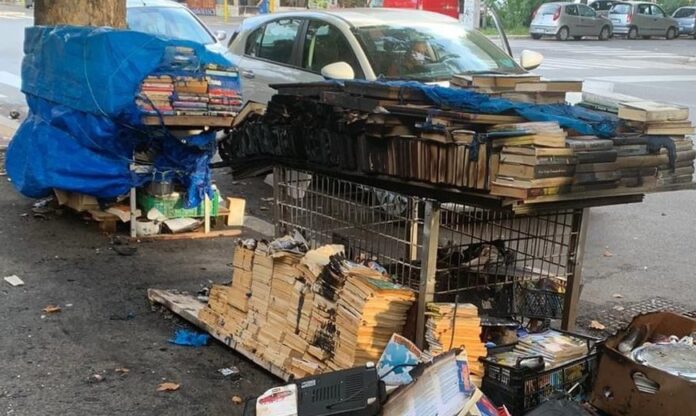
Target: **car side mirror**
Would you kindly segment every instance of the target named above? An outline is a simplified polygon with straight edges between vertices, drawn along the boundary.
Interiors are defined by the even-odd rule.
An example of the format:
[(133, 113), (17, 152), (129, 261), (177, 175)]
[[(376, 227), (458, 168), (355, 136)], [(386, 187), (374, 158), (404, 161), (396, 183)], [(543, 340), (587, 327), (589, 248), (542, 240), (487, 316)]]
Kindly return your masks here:
[(222, 41), (226, 39), (227, 37), (227, 32), (222, 30), (215, 32), (215, 37), (218, 41)]
[(535, 69), (540, 66), (543, 61), (544, 57), (541, 53), (529, 50), (523, 50), (520, 55), (519, 64), (526, 70), (531, 70)]
[(321, 69), (321, 75), (328, 79), (341, 80), (353, 80), (355, 77), (355, 73), (352, 67), (347, 63), (343, 61), (339, 61), (325, 66)]

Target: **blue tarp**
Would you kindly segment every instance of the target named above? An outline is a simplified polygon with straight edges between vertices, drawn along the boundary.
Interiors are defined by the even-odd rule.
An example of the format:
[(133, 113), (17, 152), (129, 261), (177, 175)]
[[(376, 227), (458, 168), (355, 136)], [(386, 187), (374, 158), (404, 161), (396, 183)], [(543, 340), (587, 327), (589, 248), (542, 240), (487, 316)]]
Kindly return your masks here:
[[(216, 64), (227, 67), (234, 66), (227, 58), (197, 43), (162, 38), (143, 33), (124, 30), (64, 26), (60, 27), (30, 27), (26, 29), (22, 70), (22, 90), (26, 95), (30, 112), (11, 142), (7, 152), (6, 169), (15, 187), (24, 195), (37, 198), (49, 195), (53, 188), (83, 193), (106, 199), (125, 194), (132, 186), (141, 186), (156, 177), (173, 178), (187, 187), (187, 206), (198, 205), (206, 192), (211, 196), (209, 163), (215, 151), (215, 133), (207, 133), (182, 139), (173, 137), (163, 129), (142, 127), (134, 99), (143, 80), (152, 73), (172, 71), (169, 65), (172, 53), (177, 47), (188, 47), (194, 50), (201, 66), (205, 64)], [(146, 174), (131, 173), (130, 166), (135, 150), (148, 150), (157, 154), (152, 171)]]
[(583, 135), (594, 135), (604, 138), (615, 137), (618, 124), (618, 120), (605, 114), (589, 110), (582, 107), (563, 104), (537, 104), (525, 103), (499, 98), (495, 98), (488, 95), (464, 89), (450, 88), (434, 85), (428, 85), (411, 81), (382, 81), (383, 84), (397, 87), (414, 88), (421, 90), (431, 102), (444, 109), (452, 109), (489, 114), (498, 114), (509, 113), (518, 115), (530, 121), (557, 121), (561, 127), (574, 130)]

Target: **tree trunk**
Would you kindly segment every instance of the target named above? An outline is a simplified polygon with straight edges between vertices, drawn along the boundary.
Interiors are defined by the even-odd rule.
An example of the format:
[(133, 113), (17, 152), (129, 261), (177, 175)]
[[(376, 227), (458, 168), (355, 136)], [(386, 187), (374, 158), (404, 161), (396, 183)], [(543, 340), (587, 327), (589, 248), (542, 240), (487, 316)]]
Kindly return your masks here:
[(89, 26), (108, 26), (116, 28), (126, 28), (126, 0), (36, 0), (34, 5), (35, 25), (43, 25), (47, 26), (62, 25)]

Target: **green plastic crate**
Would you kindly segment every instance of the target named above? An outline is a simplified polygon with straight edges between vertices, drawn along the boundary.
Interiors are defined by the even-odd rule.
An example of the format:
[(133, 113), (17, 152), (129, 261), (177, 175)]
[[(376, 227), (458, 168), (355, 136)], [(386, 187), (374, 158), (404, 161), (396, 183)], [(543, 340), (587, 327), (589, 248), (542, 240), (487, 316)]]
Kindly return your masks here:
[[(137, 198), (138, 205), (142, 210), (144, 216), (154, 207), (165, 216), (170, 219), (179, 218), (189, 218), (204, 217), (204, 201), (198, 207), (190, 208), (184, 208), (184, 194), (175, 193), (169, 196), (159, 197), (151, 195), (144, 191), (138, 191)], [(214, 189), (214, 194), (210, 201), (211, 213), (211, 217), (217, 216), (219, 211), (219, 198), (218, 191)]]

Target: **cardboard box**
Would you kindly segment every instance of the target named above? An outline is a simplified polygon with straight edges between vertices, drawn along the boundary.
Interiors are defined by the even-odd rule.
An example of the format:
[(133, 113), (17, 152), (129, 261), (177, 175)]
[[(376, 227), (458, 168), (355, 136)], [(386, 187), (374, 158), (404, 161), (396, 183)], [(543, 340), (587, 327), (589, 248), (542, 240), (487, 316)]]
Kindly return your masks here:
[(66, 206), (78, 212), (81, 212), (91, 210), (100, 210), (100, 207), (96, 198), (95, 197), (75, 192), (70, 192), (54, 189), (57, 201), (60, 206)]
[[(630, 328), (642, 325), (646, 326), (648, 339), (655, 334), (686, 336), (696, 331), (696, 320), (668, 312), (657, 312), (636, 317), (628, 328), (607, 339), (605, 343), (600, 347), (601, 355), (598, 372), (591, 398), (591, 404), (612, 415), (650, 416), (659, 415), (663, 416), (674, 415), (696, 415), (696, 384), (658, 369), (645, 366), (635, 362), (618, 351), (618, 346), (628, 332)], [(638, 371), (660, 386), (655, 394), (642, 392), (637, 389), (633, 377)]]

